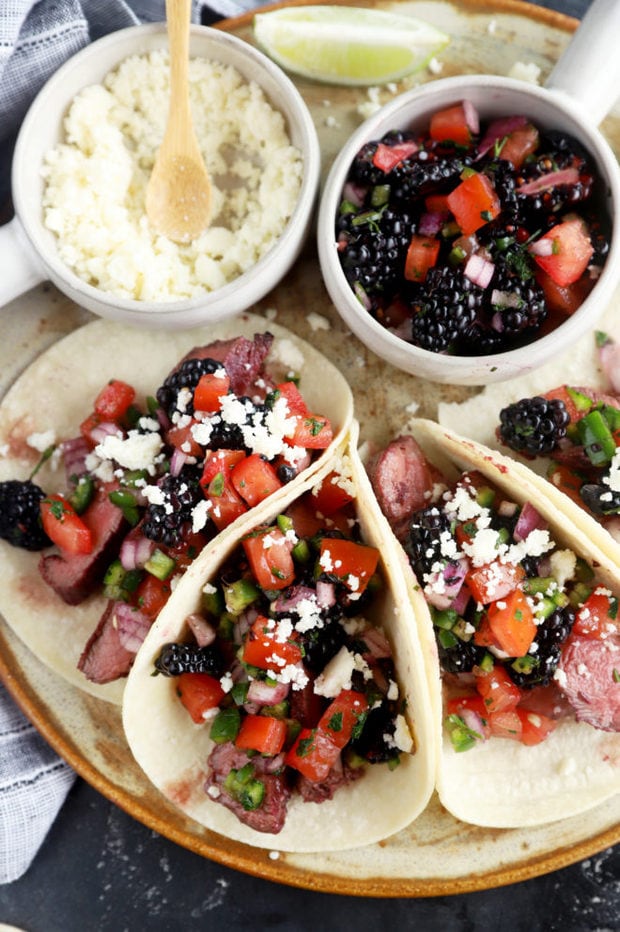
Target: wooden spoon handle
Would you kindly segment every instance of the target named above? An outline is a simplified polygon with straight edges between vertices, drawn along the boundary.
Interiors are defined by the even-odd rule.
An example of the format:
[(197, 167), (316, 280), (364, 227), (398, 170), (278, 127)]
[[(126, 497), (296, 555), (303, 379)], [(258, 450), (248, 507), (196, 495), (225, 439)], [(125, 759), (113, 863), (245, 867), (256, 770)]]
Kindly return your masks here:
[(169, 121), (175, 128), (191, 126), (191, 112), (189, 103), (188, 76), (189, 50), (189, 26), (191, 19), (192, 0), (166, 0), (166, 8), (167, 24), (170, 52), (170, 104)]

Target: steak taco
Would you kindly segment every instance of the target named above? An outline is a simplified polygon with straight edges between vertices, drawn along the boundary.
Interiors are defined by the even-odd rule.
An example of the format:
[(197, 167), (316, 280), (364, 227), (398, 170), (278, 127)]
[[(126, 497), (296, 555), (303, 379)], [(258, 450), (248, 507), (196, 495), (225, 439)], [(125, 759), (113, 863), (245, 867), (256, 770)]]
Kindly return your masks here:
[(422, 652), (416, 637), (400, 556), (383, 521), (354, 448), (357, 432), (354, 424), (351, 446), (285, 496), (266, 502), (241, 524), (225, 532), (193, 562), (145, 639), (128, 678), (123, 703), (124, 730), (133, 755), (156, 787), (185, 813), (209, 829), (248, 844), (286, 851), (323, 851), (349, 848), (380, 840), (408, 825), (426, 806), (434, 786), (436, 767), (435, 739)]
[(483, 826), (508, 827), (542, 824), (581, 813), (620, 792), (620, 632), (617, 615), (620, 590), (620, 548), (587, 514), (580, 523), (544, 490), (544, 482), (525, 466), (428, 421), (413, 421), (412, 434), (397, 438), (368, 462), (369, 475), (380, 505), (410, 562), (409, 585), (437, 681), (442, 684), (442, 705), (434, 720), (441, 718), (443, 731), (437, 786), (442, 803), (458, 819)]
[(343, 438), (352, 416), (352, 395), (342, 375), (312, 347), (275, 324), (267, 332), (262, 318), (247, 316), (206, 329), (177, 333), (137, 332), (110, 322), (96, 322), (79, 329), (42, 354), (18, 379), (0, 405), (0, 542), (4, 570), (0, 609), (13, 630), (42, 661), (76, 685), (99, 697), (120, 702), (124, 678), (149, 627), (192, 560), (221, 531), (242, 519), (269, 496), (278, 499), (321, 465)]

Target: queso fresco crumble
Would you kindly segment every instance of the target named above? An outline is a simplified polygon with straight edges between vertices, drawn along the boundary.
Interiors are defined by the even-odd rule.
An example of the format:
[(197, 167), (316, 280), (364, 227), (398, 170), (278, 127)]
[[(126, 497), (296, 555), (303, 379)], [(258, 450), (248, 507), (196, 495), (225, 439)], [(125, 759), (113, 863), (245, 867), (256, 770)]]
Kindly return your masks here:
[(43, 202), (45, 226), (56, 235), (59, 255), (85, 282), (118, 296), (147, 301), (168, 301), (191, 297), (219, 288), (253, 266), (277, 240), (292, 213), (301, 184), (302, 160), (299, 152), (290, 142), (282, 114), (272, 108), (258, 84), (246, 81), (234, 67), (198, 58), (189, 61), (190, 98), (195, 129), (213, 184), (213, 219), (210, 228), (191, 244), (181, 246), (151, 232), (144, 210), (146, 187), (165, 128), (168, 108), (169, 68), (167, 51), (159, 50), (140, 56), (129, 57), (99, 85), (86, 87), (75, 97), (64, 122), (65, 140), (47, 154), (43, 169), (45, 188)]

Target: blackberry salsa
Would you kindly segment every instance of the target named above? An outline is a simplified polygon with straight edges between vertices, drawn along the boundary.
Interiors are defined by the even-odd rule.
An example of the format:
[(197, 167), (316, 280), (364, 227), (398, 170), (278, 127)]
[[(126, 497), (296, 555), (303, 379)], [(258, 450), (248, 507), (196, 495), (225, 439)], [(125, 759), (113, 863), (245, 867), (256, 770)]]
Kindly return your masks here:
[(390, 644), (382, 629), (365, 619), (384, 584), (378, 570), (379, 551), (360, 540), (350, 482), (332, 472), (317, 490), (306, 493), (277, 517), (273, 524), (257, 527), (243, 536), (238, 547), (203, 591), (201, 612), (187, 616), (187, 641), (164, 644), (155, 661), (155, 672), (176, 678), (176, 692), (193, 721), (209, 729), (213, 747), (208, 756), (205, 791), (211, 799), (232, 811), (241, 822), (260, 832), (279, 833), (285, 822), (288, 804), (293, 792), (305, 802), (320, 803), (362, 775), (367, 765), (397, 766), (400, 754), (413, 752), (413, 744), (397, 682)]
[[(617, 596), (598, 580), (593, 564), (553, 537), (547, 522), (532, 502), (517, 504), (477, 471), (466, 472), (454, 483), (433, 470), (425, 504), (414, 509), (398, 533), (428, 605), (433, 623), (445, 693), (445, 727), (456, 751), (465, 751), (490, 738), (510, 738), (531, 746), (544, 741), (563, 717), (572, 716), (605, 731), (620, 731), (620, 674), (617, 660), (620, 643)], [(394, 441), (383, 453), (378, 469), (390, 469), (399, 453)], [(430, 465), (418, 447), (418, 476)]]
[(360, 302), (379, 322), (409, 343), (430, 351), (460, 355), (487, 355), (517, 348), (556, 327), (582, 303), (593, 286), (609, 252), (610, 225), (601, 206), (604, 193), (592, 159), (576, 139), (560, 131), (540, 129), (522, 115), (502, 117), (482, 125), (472, 102), (464, 101), (435, 113), (424, 133), (396, 130), (364, 145), (350, 166), (336, 221), (336, 242), (343, 273)]
[(246, 512), (283, 488), (329, 446), (334, 436), (328, 417), (309, 411), (290, 368), (272, 350), (274, 337), (268, 332), (250, 338), (238, 337), (195, 348), (177, 364), (150, 398), (138, 399), (133, 385), (113, 378), (99, 391), (89, 415), (76, 428), (76, 435), (45, 451), (65, 467), (66, 484), (61, 492), (47, 493), (32, 479), (0, 482), (0, 537), (15, 546), (38, 552), (55, 546), (55, 552), (42, 555), (38, 565), (42, 578), (67, 605), (79, 605), (95, 594), (103, 595), (107, 604), (79, 660), (78, 667), (91, 682), (108, 683), (128, 673), (138, 648), (181, 575), (209, 540)]

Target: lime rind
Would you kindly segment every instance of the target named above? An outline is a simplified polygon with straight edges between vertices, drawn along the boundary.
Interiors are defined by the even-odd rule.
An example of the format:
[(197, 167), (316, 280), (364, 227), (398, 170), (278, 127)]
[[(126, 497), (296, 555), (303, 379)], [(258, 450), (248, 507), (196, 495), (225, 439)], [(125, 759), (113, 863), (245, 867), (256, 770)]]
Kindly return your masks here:
[(450, 37), (436, 27), (415, 18), (372, 9), (329, 5), (290, 8), (254, 15), (254, 34), (257, 42), (276, 63), (286, 70), (304, 77), (328, 83), (355, 85), (380, 84), (398, 80), (423, 68), (450, 42)]

